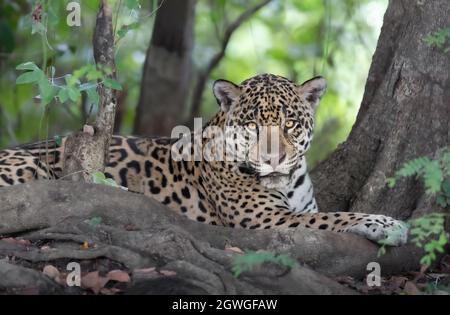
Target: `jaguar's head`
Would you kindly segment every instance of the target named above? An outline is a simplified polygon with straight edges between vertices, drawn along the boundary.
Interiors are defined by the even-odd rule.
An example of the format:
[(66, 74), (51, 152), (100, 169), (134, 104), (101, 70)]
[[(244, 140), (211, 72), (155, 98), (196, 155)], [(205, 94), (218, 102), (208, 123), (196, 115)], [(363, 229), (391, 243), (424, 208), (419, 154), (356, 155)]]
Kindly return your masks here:
[(249, 79), (238, 85), (225, 80), (219, 80), (214, 83), (213, 89), (215, 97), (220, 105), (225, 129), (227, 153), (231, 150), (234, 155), (234, 161), (239, 171), (253, 174), (258, 177), (263, 185), (269, 188), (275, 188), (287, 184), (290, 175), (297, 167), (303, 156), (308, 149), (313, 136), (314, 118), (314, 111), (326, 89), (326, 80), (321, 77), (316, 77), (299, 85), (283, 77), (270, 74), (262, 74)]

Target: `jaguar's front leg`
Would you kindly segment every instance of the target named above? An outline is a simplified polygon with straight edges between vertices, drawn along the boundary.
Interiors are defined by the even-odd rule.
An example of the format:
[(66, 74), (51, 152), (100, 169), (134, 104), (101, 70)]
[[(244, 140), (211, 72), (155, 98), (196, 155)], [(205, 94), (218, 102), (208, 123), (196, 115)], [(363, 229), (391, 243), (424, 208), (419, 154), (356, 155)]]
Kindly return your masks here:
[(407, 225), (403, 222), (384, 215), (380, 215), (346, 212), (334, 212), (330, 213), (325, 213), (303, 214), (291, 217), (292, 221), (288, 226), (292, 227), (294, 222), (298, 222), (299, 224), (309, 228), (321, 229), (339, 232), (347, 232), (356, 234), (364, 237), (368, 239), (392, 246), (399, 246), (407, 243), (408, 229)]

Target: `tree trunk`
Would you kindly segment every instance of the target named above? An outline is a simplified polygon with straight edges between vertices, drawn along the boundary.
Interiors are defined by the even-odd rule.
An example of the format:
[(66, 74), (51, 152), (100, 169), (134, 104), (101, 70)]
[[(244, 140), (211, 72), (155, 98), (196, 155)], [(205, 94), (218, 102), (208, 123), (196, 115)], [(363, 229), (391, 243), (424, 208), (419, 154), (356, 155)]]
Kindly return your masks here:
[(392, 175), (405, 162), (419, 156), (432, 156), (441, 148), (449, 145), (450, 133), (450, 57), (441, 50), (426, 46), (424, 39), (427, 35), (449, 26), (450, 20), (450, 7), (447, 0), (422, 1), (397, 0), (390, 2), (384, 18), (384, 23), (370, 70), (361, 107), (355, 124), (347, 141), (341, 145), (328, 159), (316, 167), (312, 174), (316, 190), (316, 195), (321, 211), (331, 211), (344, 210), (386, 214), (402, 219), (428, 212), (439, 210), (425, 197), (422, 183), (412, 179), (399, 182), (393, 190), (386, 186), (385, 178)]
[(159, 135), (170, 136), (171, 129), (177, 124), (183, 121), (183, 114), (186, 108), (186, 101), (190, 85), (191, 65), (191, 54), (193, 42), (193, 28), (194, 22), (195, 0), (166, 0), (161, 2), (157, 13), (151, 41), (147, 52), (141, 85), (141, 92), (135, 120), (134, 133), (141, 135)]
[[(116, 103), (115, 92), (111, 89), (100, 83), (97, 90), (99, 95), (99, 108), (94, 125), (92, 126), (85, 125), (82, 132), (78, 132), (73, 134), (68, 137), (65, 143), (64, 150), (63, 174), (66, 179), (77, 180), (83, 180), (87, 182), (92, 182), (92, 178), (91, 174), (96, 171), (103, 172), (109, 157), (109, 148), (114, 126), (116, 107)], [(115, 79), (114, 42), (114, 37), (112, 23), (112, 13), (105, 0), (101, 0), (97, 16), (93, 39), (93, 46), (94, 58), (97, 66), (110, 69), (112, 73), (104, 76), (110, 79)]]

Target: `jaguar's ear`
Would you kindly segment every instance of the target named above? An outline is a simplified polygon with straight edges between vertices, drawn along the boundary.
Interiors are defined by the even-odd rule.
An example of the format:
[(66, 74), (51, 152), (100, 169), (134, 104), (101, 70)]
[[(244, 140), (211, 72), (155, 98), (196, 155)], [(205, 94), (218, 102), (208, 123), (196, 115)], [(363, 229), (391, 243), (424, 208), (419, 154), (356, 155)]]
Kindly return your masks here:
[(304, 97), (306, 101), (310, 103), (313, 109), (316, 108), (321, 98), (324, 94), (326, 90), (326, 85), (327, 87), (326, 81), (323, 77), (319, 76), (311, 79), (305, 82), (298, 87), (298, 91), (300, 95)]
[(216, 80), (213, 85), (213, 92), (216, 99), (221, 108), (224, 112), (228, 111), (233, 101), (238, 98), (241, 92), (240, 88), (232, 82), (225, 80)]

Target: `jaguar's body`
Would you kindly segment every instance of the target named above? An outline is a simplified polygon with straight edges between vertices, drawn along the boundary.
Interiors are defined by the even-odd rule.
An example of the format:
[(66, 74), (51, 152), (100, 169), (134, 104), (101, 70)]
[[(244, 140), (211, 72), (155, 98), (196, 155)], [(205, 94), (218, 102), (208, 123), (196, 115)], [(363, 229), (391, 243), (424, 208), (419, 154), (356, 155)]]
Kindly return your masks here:
[[(236, 85), (227, 81), (215, 81), (214, 92), (222, 110), (203, 128), (201, 142), (194, 142), (197, 134), (189, 141), (182, 142), (178, 139), (161, 138), (113, 137), (110, 149), (110, 158), (105, 174), (130, 190), (153, 197), (173, 210), (191, 219), (211, 224), (254, 229), (307, 227), (342, 232), (352, 232), (374, 240), (384, 239), (391, 231), (399, 231), (397, 236), (389, 241), (392, 246), (406, 242), (407, 230), (401, 222), (385, 216), (343, 212), (319, 213), (313, 193), (313, 188), (308, 174), (304, 155), (309, 147), (312, 136), (314, 110), (325, 90), (324, 78), (316, 78), (299, 85), (279, 76), (269, 75), (259, 75)], [(61, 160), (64, 148), (64, 139), (59, 147), (53, 140), (46, 144), (31, 145), (0, 151), (0, 187), (18, 184), (39, 178), (59, 178), (63, 166)]]

